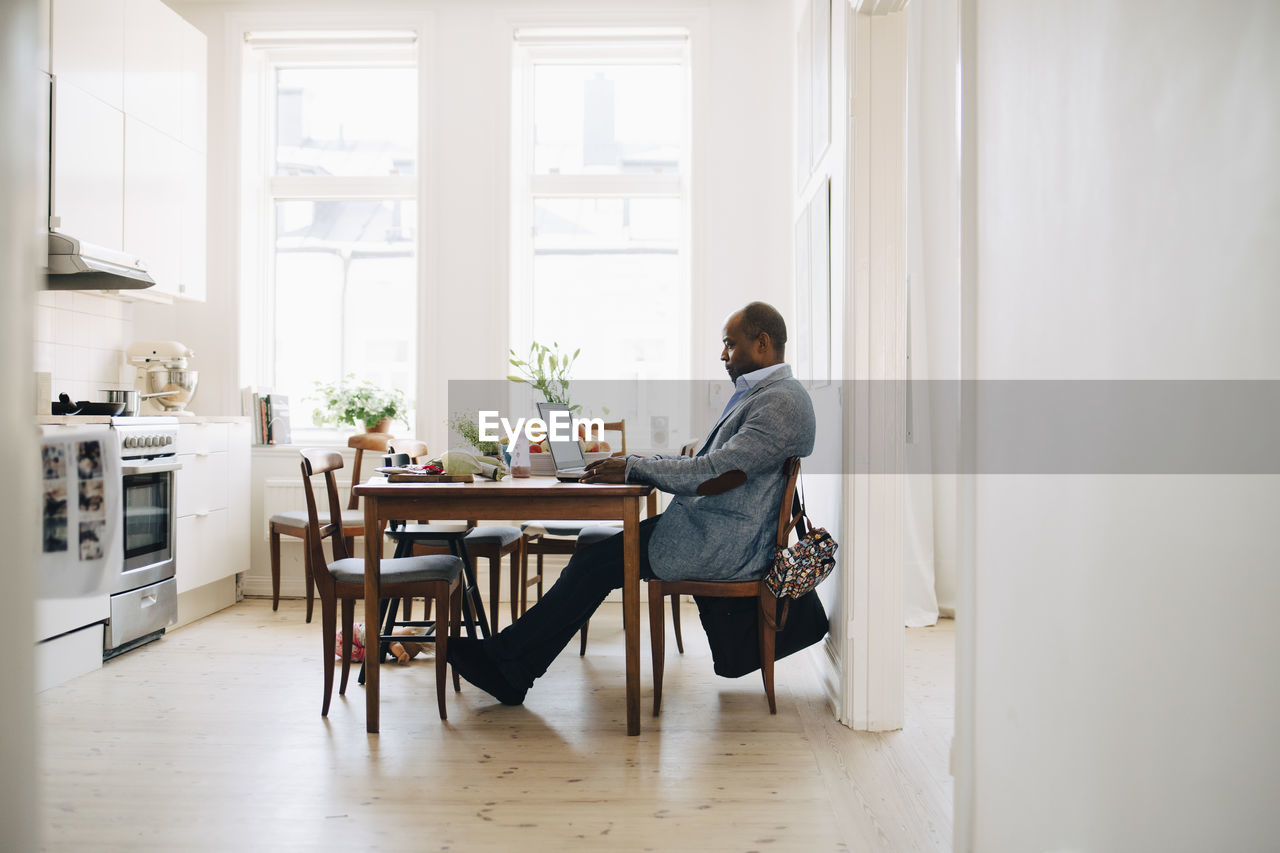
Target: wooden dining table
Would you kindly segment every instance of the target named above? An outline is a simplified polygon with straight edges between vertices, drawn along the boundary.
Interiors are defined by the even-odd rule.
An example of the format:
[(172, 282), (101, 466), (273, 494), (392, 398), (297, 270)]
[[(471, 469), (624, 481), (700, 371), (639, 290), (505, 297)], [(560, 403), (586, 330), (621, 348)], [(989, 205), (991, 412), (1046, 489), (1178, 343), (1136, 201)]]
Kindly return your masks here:
[[(380, 577), (384, 522), (394, 519), (414, 520), (523, 519), (623, 521), (624, 552), (623, 613), (625, 644), (627, 735), (640, 734), (640, 634), (639, 523), (641, 502), (648, 499), (650, 514), (654, 510), (656, 494), (651, 486), (640, 484), (587, 484), (563, 482), (547, 477), (495, 481), (478, 479), (473, 482), (389, 482), (381, 476), (354, 487), (364, 506), (365, 536), (365, 625), (379, 625)], [(371, 653), (365, 659), (366, 730), (370, 733), (379, 732), (379, 654)]]

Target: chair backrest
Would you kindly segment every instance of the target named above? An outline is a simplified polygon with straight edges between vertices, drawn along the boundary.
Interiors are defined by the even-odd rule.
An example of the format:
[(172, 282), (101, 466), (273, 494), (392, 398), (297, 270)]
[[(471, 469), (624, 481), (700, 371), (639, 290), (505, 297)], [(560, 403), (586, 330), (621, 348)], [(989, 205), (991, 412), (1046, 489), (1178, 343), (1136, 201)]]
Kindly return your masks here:
[(393, 439), (388, 445), (387, 454), (399, 454), (404, 455), (414, 462), (428, 455), (428, 448), (425, 442), (407, 439)]
[(803, 512), (796, 509), (794, 500), (797, 487), (801, 461), (799, 457), (789, 457), (784, 464), (785, 483), (780, 506), (776, 544), (785, 548), (789, 543), (790, 534), (803, 517)]
[[(342, 510), (335, 472), (345, 466), (341, 453), (333, 450), (309, 448), (301, 451), (302, 458), (301, 467), (308, 517), (308, 530), (307, 545), (309, 549), (313, 575), (319, 583), (333, 584), (323, 552), (322, 543), (324, 538), (332, 538), (334, 561), (350, 557), (345, 538), (342, 534)], [(312, 477), (318, 474), (324, 477), (330, 520), (323, 525), (320, 521), (316, 498), (313, 490)]]
[(356, 450), (354, 459), (347, 505), (347, 509), (353, 510), (358, 508), (358, 497), (354, 492), (354, 487), (361, 482), (361, 470), (363, 455), (366, 450), (381, 453), (386, 452), (389, 443), (393, 440), (391, 436), (385, 433), (359, 433), (349, 437), (347, 446)]
[(604, 422), (603, 427), (605, 432), (614, 431), (620, 433), (620, 448), (612, 452), (612, 455), (616, 457), (626, 455), (626, 423), (624, 419), (612, 422)]

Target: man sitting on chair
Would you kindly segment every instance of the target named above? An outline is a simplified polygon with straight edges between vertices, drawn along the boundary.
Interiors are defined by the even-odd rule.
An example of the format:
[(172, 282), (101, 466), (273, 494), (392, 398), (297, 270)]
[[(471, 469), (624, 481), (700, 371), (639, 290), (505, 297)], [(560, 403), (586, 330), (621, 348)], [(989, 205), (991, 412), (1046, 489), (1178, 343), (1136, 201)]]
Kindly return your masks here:
[[(786, 339), (785, 323), (779, 312), (763, 302), (752, 302), (728, 318), (723, 330), (721, 359), (735, 387), (722, 415), (694, 456), (613, 457), (592, 463), (581, 483), (646, 483), (675, 496), (665, 513), (639, 523), (641, 579), (739, 581), (762, 578), (774, 554), (778, 507), (785, 484), (783, 466), (788, 457), (810, 455), (814, 445), (815, 417), (810, 397), (783, 361)], [(554, 585), (520, 618), (489, 640), (450, 639), (447, 657), (459, 675), (507, 705), (522, 705), (526, 692), (611, 592), (623, 585), (623, 536), (617, 535), (576, 551)]]

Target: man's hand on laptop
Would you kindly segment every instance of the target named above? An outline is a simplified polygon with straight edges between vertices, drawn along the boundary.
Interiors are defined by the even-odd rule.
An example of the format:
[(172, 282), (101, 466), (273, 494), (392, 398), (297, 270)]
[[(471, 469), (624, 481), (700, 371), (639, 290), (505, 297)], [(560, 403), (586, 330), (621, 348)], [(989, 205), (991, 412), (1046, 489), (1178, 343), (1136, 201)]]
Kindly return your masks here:
[(586, 473), (579, 482), (586, 483), (602, 483), (623, 484), (625, 480), (627, 457), (612, 457), (590, 463), (586, 467)]

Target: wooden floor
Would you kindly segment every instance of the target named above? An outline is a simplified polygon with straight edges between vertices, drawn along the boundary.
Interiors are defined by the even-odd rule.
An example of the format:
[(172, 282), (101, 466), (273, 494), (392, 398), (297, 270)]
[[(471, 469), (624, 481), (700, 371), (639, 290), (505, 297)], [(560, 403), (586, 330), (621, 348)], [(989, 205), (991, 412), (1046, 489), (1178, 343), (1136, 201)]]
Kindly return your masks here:
[(705, 643), (691, 610), (684, 657), (669, 643), (662, 718), (652, 719), (648, 661), (642, 666), (644, 730), (640, 738), (625, 737), (620, 613), (606, 605), (592, 624), (589, 655), (579, 659), (574, 641), (518, 709), (500, 706), (468, 684), (448, 697), (449, 722), (438, 721), (430, 659), (383, 668), (382, 734), (365, 735), (363, 692), (355, 683), (322, 719), (319, 626), (304, 624), (300, 602), (282, 602), (278, 614), (264, 601), (250, 600), (181, 629), (86, 676), (39, 694), (45, 850), (450, 850), (725, 850), (950, 850), (952, 787), (946, 764), (952, 721), (954, 623), (907, 631), (907, 729), (891, 734), (856, 733), (834, 722), (807, 661), (790, 659), (778, 666), (778, 716), (770, 717), (757, 676), (728, 681), (714, 676)]

